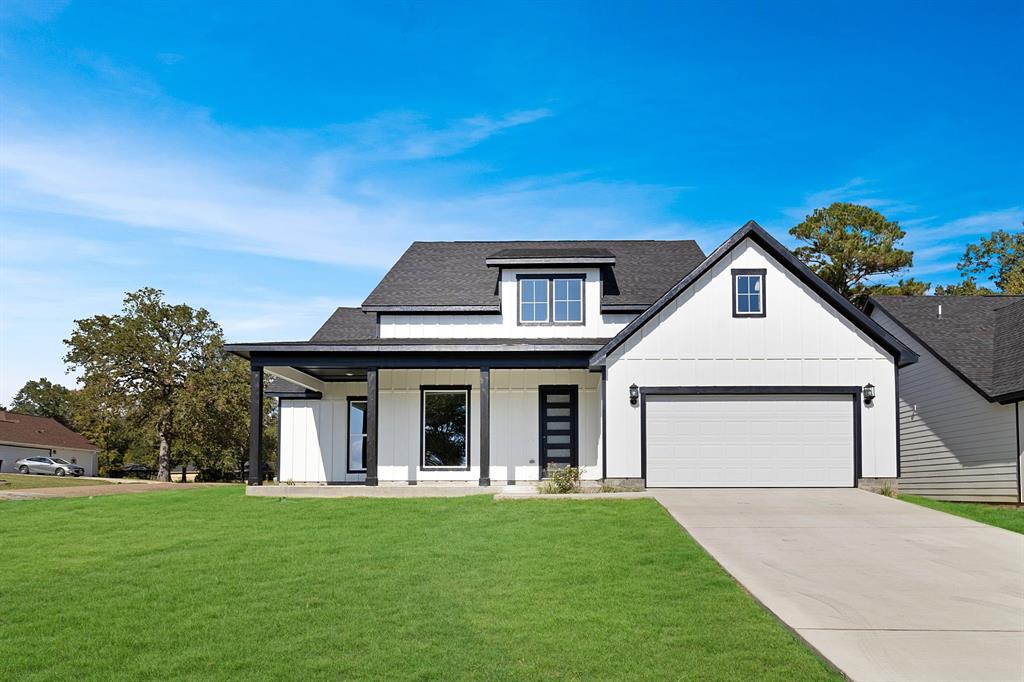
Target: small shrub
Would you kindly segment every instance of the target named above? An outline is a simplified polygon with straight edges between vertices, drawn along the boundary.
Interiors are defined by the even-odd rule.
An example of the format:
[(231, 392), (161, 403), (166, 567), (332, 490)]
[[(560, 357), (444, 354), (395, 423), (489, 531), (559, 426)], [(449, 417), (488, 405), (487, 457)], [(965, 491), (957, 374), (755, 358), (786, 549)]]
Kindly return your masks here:
[(542, 494), (567, 494), (579, 492), (580, 486), (580, 469), (576, 467), (568, 467), (549, 471), (549, 479), (542, 481), (537, 490)]
[(897, 496), (897, 492), (895, 488), (891, 482), (886, 480), (882, 482), (879, 488), (878, 492), (882, 495), (887, 497), (894, 498)]

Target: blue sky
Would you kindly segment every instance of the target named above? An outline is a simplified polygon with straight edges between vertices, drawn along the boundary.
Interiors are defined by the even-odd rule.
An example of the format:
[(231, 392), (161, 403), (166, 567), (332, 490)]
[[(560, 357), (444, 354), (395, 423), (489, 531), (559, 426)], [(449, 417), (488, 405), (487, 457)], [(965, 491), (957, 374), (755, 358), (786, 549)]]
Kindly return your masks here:
[(122, 292), (149, 285), (164, 289), (171, 300), (209, 308), (233, 341), (306, 339), (335, 306), (359, 304), (391, 262), (414, 239), (695, 238), (707, 252), (750, 217), (781, 237), (812, 208), (842, 199), (871, 205), (905, 226), (915, 257), (914, 275), (934, 283), (952, 282), (963, 245), (994, 229), (1019, 229), (1024, 216), (1024, 60), (1019, 59), (1024, 3), (970, 3), (368, 3), (72, 3), (5, 0), (0, 7), (0, 397), (5, 404), (26, 379), (44, 376), (65, 381), (62, 343), (76, 318), (118, 310)]

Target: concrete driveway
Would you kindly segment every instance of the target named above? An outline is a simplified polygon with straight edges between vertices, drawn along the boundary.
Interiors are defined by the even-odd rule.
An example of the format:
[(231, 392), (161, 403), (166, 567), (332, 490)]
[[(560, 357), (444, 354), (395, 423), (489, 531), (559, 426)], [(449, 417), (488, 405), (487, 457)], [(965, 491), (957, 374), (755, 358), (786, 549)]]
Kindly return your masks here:
[(868, 681), (931, 680), (1024, 680), (1024, 536), (859, 490), (697, 490), (653, 490), (660, 503), (732, 575), (764, 605), (852, 679)]

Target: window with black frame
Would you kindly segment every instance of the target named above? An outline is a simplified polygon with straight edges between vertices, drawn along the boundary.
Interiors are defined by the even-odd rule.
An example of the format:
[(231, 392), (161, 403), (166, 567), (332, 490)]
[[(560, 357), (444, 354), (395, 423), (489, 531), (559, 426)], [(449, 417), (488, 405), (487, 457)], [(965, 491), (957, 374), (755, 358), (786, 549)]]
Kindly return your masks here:
[(366, 420), (367, 402), (365, 398), (350, 398), (348, 404), (348, 473), (360, 473), (366, 471), (365, 456), (367, 436), (366, 431)]
[(423, 443), (422, 464), (423, 468), (450, 469), (465, 469), (469, 467), (469, 392), (468, 388), (422, 389), (422, 409)]

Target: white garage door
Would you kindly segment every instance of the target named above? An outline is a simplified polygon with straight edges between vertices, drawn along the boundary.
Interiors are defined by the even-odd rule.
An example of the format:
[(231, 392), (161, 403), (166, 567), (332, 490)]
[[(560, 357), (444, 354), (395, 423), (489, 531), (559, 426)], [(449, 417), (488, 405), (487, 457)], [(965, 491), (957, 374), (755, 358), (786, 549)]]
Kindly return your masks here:
[(646, 484), (651, 487), (851, 487), (854, 479), (854, 449), (852, 395), (648, 395), (646, 399)]

